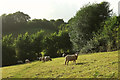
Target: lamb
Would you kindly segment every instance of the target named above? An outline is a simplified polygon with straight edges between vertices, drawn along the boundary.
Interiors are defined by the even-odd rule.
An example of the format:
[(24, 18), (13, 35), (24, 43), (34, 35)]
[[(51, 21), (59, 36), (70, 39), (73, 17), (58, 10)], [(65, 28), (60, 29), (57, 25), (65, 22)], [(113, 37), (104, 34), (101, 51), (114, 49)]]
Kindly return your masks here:
[(30, 63), (29, 59), (27, 59), (26, 58), (25, 63)]
[(19, 60), (18, 62), (17, 60), (17, 64), (23, 64), (23, 61)]
[(65, 57), (67, 55), (64, 53), (63, 52), (62, 57)]
[(44, 62), (47, 61), (51, 61), (53, 60), (49, 57), (51, 56), (45, 56), (43, 57), (39, 57), (39, 60)]
[(44, 59), (45, 57), (45, 61), (50, 61), (48, 60), (52, 61), (53, 60), (49, 57), (51, 56), (45, 56)]
[(74, 61), (76, 65), (76, 61), (78, 57), (78, 53), (77, 53), (73, 55), (69, 55), (65, 56), (65, 66), (67, 62), (67, 66), (69, 62), (70, 61)]
[(45, 62), (45, 57), (41, 57), (41, 61)]
[(39, 60), (42, 61), (42, 57), (39, 57)]

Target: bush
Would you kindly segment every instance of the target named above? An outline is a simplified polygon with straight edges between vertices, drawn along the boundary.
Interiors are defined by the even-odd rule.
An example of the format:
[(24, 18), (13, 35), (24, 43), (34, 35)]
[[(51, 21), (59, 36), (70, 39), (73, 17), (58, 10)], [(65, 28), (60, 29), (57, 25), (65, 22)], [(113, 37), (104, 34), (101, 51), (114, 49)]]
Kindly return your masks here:
[(45, 55), (48, 55), (52, 57), (57, 57), (57, 50), (58, 46), (57, 48), (57, 43), (58, 39), (57, 41), (58, 38), (56, 33), (54, 33), (49, 36), (44, 38), (44, 51)]
[(101, 28), (98, 32), (99, 33), (94, 33), (94, 37), (89, 41), (87, 43), (81, 50), (82, 53), (95, 52), (101, 52), (117, 50), (119, 49), (118, 45), (120, 40), (118, 34), (119, 36), (119, 30), (120, 28), (117, 17), (115, 16), (113, 16), (109, 18), (101, 25), (104, 26), (102, 30)]
[(13, 45), (14, 41), (14, 37), (13, 39), (12, 34), (8, 35), (7, 35), (2, 38), (2, 66), (6, 66), (16, 64), (17, 60), (16, 62), (17, 58), (16, 60), (16, 55), (15, 50)]
[(31, 35), (32, 41), (31, 43), (32, 49), (33, 52), (36, 53), (36, 54), (38, 57), (41, 56), (41, 52), (43, 49), (43, 41), (44, 35), (44, 31), (40, 31), (36, 33)]
[(18, 35), (18, 36), (15, 41), (15, 43), (16, 55), (18, 59), (24, 61), (25, 59), (34, 60), (36, 57), (35, 53), (32, 51), (31, 40), (30, 34), (29, 36), (28, 33), (23, 34), (25, 35)]
[(57, 33), (54, 33), (44, 39), (44, 49), (45, 55), (48, 55), (52, 57), (56, 57), (61, 56), (62, 53), (67, 53), (71, 51), (72, 49), (72, 42), (71, 44), (70, 38), (67, 31), (59, 31), (58, 35)]
[(107, 2), (100, 2), (102, 3), (97, 4), (99, 3), (88, 4), (84, 6), (81, 8), (80, 9), (76, 14), (74, 17), (69, 20), (70, 30), (69, 35), (70, 33), (70, 39), (73, 44), (73, 48), (75, 51), (79, 51), (80, 50), (86, 45), (89, 40), (93, 38), (93, 32), (96, 32), (94, 33), (98, 32), (99, 29), (103, 28), (103, 26), (101, 26), (101, 23), (105, 21), (109, 16), (110, 18), (111, 11), (113, 11), (109, 9), (109, 3)]

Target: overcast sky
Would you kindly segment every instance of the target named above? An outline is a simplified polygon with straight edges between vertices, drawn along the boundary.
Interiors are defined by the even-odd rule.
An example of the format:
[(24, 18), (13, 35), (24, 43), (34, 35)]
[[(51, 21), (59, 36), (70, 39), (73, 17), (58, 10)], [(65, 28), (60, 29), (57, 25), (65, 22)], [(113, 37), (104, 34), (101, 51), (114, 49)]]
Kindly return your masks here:
[(118, 3), (120, 0), (98, 0), (100, 1), (96, 0), (1, 0), (0, 3), (0, 15), (4, 14), (4, 13), (8, 14), (9, 13), (13, 13), (17, 11), (20, 11), (25, 13), (29, 15), (32, 19), (36, 18), (38, 19), (42, 19), (44, 18), (49, 20), (51, 19), (55, 19), (55, 20), (59, 18), (61, 19), (65, 19), (63, 20), (67, 21), (76, 14), (76, 13), (80, 8), (81, 7), (86, 4), (90, 2), (91, 3), (95, 2), (98, 3), (102, 2), (103, 1), (108, 1), (110, 4), (111, 5), (110, 8), (114, 10), (112, 11), (117, 14), (118, 14)]

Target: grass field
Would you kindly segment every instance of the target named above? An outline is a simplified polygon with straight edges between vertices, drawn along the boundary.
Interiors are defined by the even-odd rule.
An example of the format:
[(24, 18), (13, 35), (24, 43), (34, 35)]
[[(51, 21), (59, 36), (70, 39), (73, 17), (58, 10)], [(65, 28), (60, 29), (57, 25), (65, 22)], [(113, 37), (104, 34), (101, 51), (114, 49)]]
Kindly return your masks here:
[(18, 65), (5, 67), (2, 68), (2, 77), (5, 78), (96, 78), (117, 78), (118, 76), (118, 51), (113, 51), (115, 52), (107, 52), (97, 53), (87, 54), (83, 54), (79, 55), (77, 62), (77, 64), (76, 66), (73, 62), (69, 62), (68, 66), (63, 64), (65, 59), (64, 57), (56, 58), (52, 59), (52, 61), (44, 62), (39, 61), (35, 61), (30, 63)]

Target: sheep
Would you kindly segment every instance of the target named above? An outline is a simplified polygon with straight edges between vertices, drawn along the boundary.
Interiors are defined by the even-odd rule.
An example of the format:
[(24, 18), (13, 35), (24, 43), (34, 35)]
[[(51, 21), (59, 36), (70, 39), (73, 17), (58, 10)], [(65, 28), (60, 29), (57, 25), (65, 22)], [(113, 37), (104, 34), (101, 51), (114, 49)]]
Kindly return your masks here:
[(23, 61), (20, 60), (16, 62), (19, 64), (23, 64)]
[(67, 55), (64, 53), (63, 52), (62, 57), (65, 57)]
[(73, 54), (75, 55), (66, 55), (65, 58), (65, 64), (66, 66), (66, 62), (68, 66), (69, 61), (74, 61), (76, 65), (76, 61), (78, 57), (78, 53)]
[(45, 57), (45, 61), (51, 61), (53, 60), (49, 57), (51, 56), (45, 56), (44, 59)]
[(27, 59), (26, 58), (25, 63), (30, 63), (29, 59)]
[(47, 61), (51, 61), (53, 60), (49, 57), (51, 56), (45, 56), (43, 57), (39, 57), (39, 60), (44, 62)]
[(45, 57), (39, 57), (39, 61), (41, 61), (45, 62)]
[(41, 61), (45, 62), (45, 57), (41, 57)]
[(42, 61), (42, 57), (39, 57), (39, 61)]

